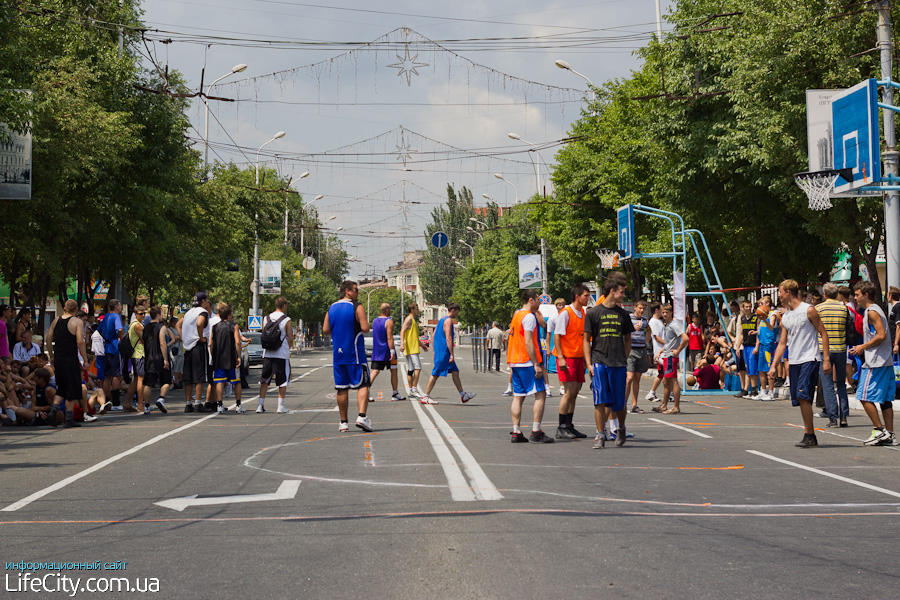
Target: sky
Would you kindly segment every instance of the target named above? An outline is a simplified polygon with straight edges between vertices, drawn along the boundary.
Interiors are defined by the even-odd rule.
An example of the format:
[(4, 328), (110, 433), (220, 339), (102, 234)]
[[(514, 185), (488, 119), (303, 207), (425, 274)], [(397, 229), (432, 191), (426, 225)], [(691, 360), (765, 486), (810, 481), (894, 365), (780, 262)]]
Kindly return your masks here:
[[(485, 204), (484, 193), (504, 207), (529, 197), (540, 187), (551, 191), (548, 175), (560, 143), (590, 97), (586, 80), (553, 64), (561, 59), (598, 86), (611, 79), (624, 78), (640, 66), (634, 51), (648, 44), (657, 29), (655, 0), (546, 1), (522, 0), (470, 1), (448, 5), (430, 0), (341, 0), (329, 5), (287, 0), (146, 0), (142, 5), (148, 41), (140, 47), (147, 65), (181, 72), (192, 89), (207, 86), (240, 63), (248, 69), (225, 78), (209, 93), (235, 102), (210, 100), (209, 159), (254, 166), (259, 148), (281, 130), (287, 135), (267, 144), (259, 156), (260, 163), (294, 179), (292, 185), (307, 203), (322, 195), (312, 206), (352, 257), (350, 277), (378, 276), (402, 258), (402, 251), (425, 248), (423, 231), (433, 208), (446, 202), (446, 185), (470, 188), (478, 205)], [(196, 100), (190, 114), (197, 149), (204, 151), (206, 108)], [(665, 19), (671, 0), (661, 0), (664, 32), (672, 29)]]

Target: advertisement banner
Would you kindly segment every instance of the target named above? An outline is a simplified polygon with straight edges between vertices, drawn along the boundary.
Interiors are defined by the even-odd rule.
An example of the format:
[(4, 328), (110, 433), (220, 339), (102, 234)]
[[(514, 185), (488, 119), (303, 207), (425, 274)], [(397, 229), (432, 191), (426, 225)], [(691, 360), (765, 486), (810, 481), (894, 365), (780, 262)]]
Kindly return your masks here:
[(519, 283), (519, 289), (542, 289), (541, 257), (540, 253), (533, 255), (518, 255)]
[(260, 288), (259, 293), (262, 295), (280, 295), (282, 286), (281, 279), (281, 270), (282, 264), (280, 260), (277, 261), (260, 261)]
[(20, 134), (9, 129), (5, 123), (0, 123), (0, 200), (30, 200), (32, 196), (31, 184), (32, 180), (32, 133)]

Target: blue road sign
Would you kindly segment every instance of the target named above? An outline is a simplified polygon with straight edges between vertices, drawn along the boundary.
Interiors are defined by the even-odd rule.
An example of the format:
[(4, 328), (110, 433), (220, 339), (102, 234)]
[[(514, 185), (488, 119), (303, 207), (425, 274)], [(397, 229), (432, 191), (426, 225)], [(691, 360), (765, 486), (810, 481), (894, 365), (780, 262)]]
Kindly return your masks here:
[(834, 192), (838, 194), (881, 181), (881, 171), (878, 96), (877, 79), (868, 79), (834, 96), (831, 103), (833, 126), (833, 160), (835, 169), (850, 169), (853, 177), (849, 181), (840, 176), (835, 183)]
[(438, 248), (442, 248), (446, 247), (449, 243), (449, 238), (446, 233), (439, 231), (434, 233), (431, 237), (431, 242), (434, 247)]
[(627, 260), (633, 258), (635, 250), (634, 211), (632, 203), (619, 208), (617, 212), (618, 236), (618, 249), (620, 257)]
[(552, 299), (550, 295), (546, 294), (542, 294), (539, 298), (541, 304), (543, 304), (548, 305), (552, 303)]
[(249, 316), (248, 328), (251, 330), (261, 330), (262, 324), (261, 326), (262, 317), (258, 316)]

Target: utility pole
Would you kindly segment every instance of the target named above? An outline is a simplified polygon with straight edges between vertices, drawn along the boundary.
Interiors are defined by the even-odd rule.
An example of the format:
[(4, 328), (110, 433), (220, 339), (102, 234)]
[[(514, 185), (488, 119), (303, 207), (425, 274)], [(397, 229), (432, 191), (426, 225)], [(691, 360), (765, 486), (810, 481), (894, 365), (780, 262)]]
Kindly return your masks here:
[[(900, 197), (896, 191), (886, 191), (884, 196), (886, 277), (885, 294), (891, 285), (900, 286)], [(890, 0), (881, 0), (878, 7), (879, 17), (877, 32), (877, 46), (880, 50), (881, 66), (881, 80), (892, 81), (892, 69), (893, 55), (890, 7)], [(894, 110), (883, 110), (885, 149), (883, 156), (883, 177), (888, 180), (897, 176), (900, 157), (897, 152), (894, 125)], [(883, 104), (893, 105), (894, 92), (892, 86), (884, 86), (882, 94)]]
[(657, 27), (657, 32), (658, 34), (657, 41), (662, 44), (662, 32), (661, 21), (662, 23), (660, 0), (655, 0), (656, 9)]
[(541, 262), (542, 284), (542, 294), (548, 294), (548, 285), (547, 260), (547, 250), (546, 241), (543, 237), (540, 239), (541, 245)]

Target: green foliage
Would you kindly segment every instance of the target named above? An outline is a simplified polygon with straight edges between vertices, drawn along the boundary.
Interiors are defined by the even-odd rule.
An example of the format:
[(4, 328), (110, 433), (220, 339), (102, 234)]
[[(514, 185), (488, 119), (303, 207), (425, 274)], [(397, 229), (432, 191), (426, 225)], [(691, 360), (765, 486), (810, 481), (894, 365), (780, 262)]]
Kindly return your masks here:
[[(444, 305), (448, 303), (453, 290), (453, 282), (459, 269), (457, 261), (461, 262), (467, 257), (471, 256), (471, 249), (465, 245), (475, 246), (478, 235), (466, 229), (474, 224), (470, 219), (477, 217), (471, 191), (464, 187), (459, 190), (458, 194), (451, 184), (447, 184), (448, 199), (446, 207), (438, 207), (432, 210), (432, 221), (425, 228), (426, 250), (424, 264), (419, 270), (419, 281), (425, 295), (426, 301), (431, 304)], [(431, 236), (440, 230), (449, 236), (449, 244), (443, 248), (435, 248), (431, 243)]]
[(406, 315), (409, 304), (415, 302), (415, 298), (408, 293), (404, 294), (403, 307), (403, 312), (401, 312), (400, 296), (401, 292), (396, 288), (388, 287), (375, 289), (368, 294), (366, 289), (360, 289), (359, 302), (367, 307), (367, 318), (371, 321), (380, 314), (380, 307), (382, 303), (387, 303), (391, 305), (392, 316), (395, 323), (394, 333), (399, 333), (402, 322)]
[[(454, 282), (452, 300), (460, 304), (460, 321), (465, 325), (481, 326), (494, 320), (507, 325), (514, 312), (521, 307), (521, 291), (518, 286), (518, 255), (540, 253), (540, 240), (530, 206), (525, 205), (506, 213), (498, 219), (494, 229), (486, 231), (483, 241), (476, 246), (474, 259), (466, 262), (467, 266), (459, 272)], [(553, 299), (560, 296), (570, 301), (570, 289), (573, 284), (585, 279), (564, 266), (557, 257), (550, 255), (547, 260), (548, 280), (548, 290)]]
[[(874, 254), (884, 229), (881, 199), (837, 200), (835, 208), (821, 213), (808, 210), (806, 197), (794, 184), (792, 174), (807, 170), (805, 89), (850, 87), (867, 77), (880, 77), (877, 53), (866, 52), (875, 46), (876, 13), (872, 10), (849, 10), (841, 3), (823, 0), (795, 4), (771, 0), (750, 3), (735, 0), (677, 0), (669, 20), (677, 24), (676, 31), (661, 44), (654, 43), (641, 51), (644, 66), (625, 80), (608, 82), (597, 89), (597, 101), (571, 129), (576, 139), (559, 152), (554, 178), (558, 205), (545, 204), (539, 215), (541, 230), (557, 255), (575, 268), (595, 269), (598, 262), (592, 251), (598, 247), (615, 247), (614, 210), (625, 203), (641, 203), (682, 214), (688, 227), (703, 231), (725, 287), (754, 285), (758, 260), (761, 280), (775, 283), (788, 275), (802, 281), (819, 278), (832, 265), (832, 255), (844, 243), (875, 272)], [(671, 232), (651, 220), (637, 219), (639, 250), (650, 252), (671, 249)], [(671, 281), (669, 261), (643, 261), (634, 272), (652, 281)], [(688, 270), (689, 286), (700, 285), (698, 273)], [(709, 20), (710, 15), (733, 12), (741, 14)]]

